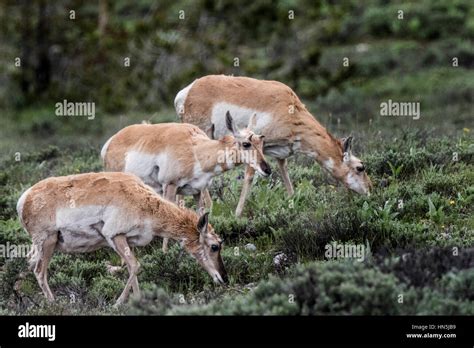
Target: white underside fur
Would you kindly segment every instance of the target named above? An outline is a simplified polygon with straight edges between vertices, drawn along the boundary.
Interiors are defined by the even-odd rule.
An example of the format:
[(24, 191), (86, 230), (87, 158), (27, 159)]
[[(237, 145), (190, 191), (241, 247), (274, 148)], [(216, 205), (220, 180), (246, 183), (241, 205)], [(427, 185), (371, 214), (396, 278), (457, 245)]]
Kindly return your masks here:
[(226, 126), (225, 117), (227, 111), (229, 111), (235, 123), (240, 130), (247, 127), (250, 119), (253, 114), (257, 114), (256, 119), (256, 124), (252, 131), (256, 134), (261, 134), (261, 130), (265, 128), (271, 121), (271, 116), (269, 113), (242, 107), (237, 105), (224, 102), (214, 103), (212, 110), (211, 122), (214, 124), (214, 136), (216, 139), (220, 138), (229, 133), (229, 132)]
[(132, 216), (124, 209), (113, 206), (102, 206), (90, 205), (71, 208), (58, 208), (56, 212), (56, 219), (54, 228), (59, 231), (58, 249), (67, 252), (86, 252), (94, 250), (107, 245), (113, 247), (112, 238), (119, 234), (126, 234), (130, 246), (142, 246), (150, 243), (153, 238), (150, 220), (139, 220), (137, 216)]
[(196, 159), (193, 171), (192, 176), (186, 175), (183, 170), (183, 167), (178, 160), (173, 160), (172, 156), (165, 152), (154, 154), (146, 154), (135, 151), (131, 151), (127, 153), (125, 163), (125, 172), (133, 173), (142, 179), (144, 183), (152, 187), (158, 193), (163, 193), (163, 186), (172, 183), (178, 185), (178, 193), (186, 195), (190, 195), (195, 194), (206, 188), (210, 185), (211, 181), (215, 174), (212, 172), (203, 172), (199, 163)]

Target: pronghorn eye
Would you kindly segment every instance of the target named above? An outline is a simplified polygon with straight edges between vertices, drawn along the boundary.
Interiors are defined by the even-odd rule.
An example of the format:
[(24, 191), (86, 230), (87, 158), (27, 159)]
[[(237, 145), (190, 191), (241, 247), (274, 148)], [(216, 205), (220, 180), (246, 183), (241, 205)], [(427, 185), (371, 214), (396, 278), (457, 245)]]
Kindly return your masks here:
[(213, 244), (212, 246), (211, 244), (211, 249), (213, 252), (217, 252), (219, 250), (219, 246), (215, 244)]
[(242, 143), (242, 145), (244, 148), (248, 148), (252, 145), (251, 144), (247, 142), (243, 142), (245, 143)]
[(363, 165), (359, 166), (357, 166), (356, 169), (358, 172), (363, 172), (365, 170), (365, 166)]

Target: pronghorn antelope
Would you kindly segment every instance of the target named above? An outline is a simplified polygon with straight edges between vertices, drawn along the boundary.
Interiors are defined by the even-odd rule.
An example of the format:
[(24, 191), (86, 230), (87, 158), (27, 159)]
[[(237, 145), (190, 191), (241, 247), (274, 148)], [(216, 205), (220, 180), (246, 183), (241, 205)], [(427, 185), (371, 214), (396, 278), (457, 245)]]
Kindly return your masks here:
[[(212, 140), (200, 129), (194, 125), (177, 123), (131, 125), (121, 130), (107, 141), (102, 150), (101, 155), (106, 170), (127, 172), (137, 175), (147, 184), (170, 201), (175, 202), (177, 194), (184, 195), (193, 195), (198, 199), (200, 208), (210, 207), (211, 201), (207, 189), (213, 177), (242, 163), (247, 164), (263, 176), (267, 176), (272, 172), (263, 155), (263, 137), (253, 133), (250, 129), (253, 125), (255, 118), (251, 119), (247, 128), (238, 129), (235, 125), (231, 116), (227, 111), (226, 116), (226, 130), (233, 135), (222, 134), (221, 140)], [(167, 249), (167, 238), (163, 243), (163, 251)]]
[(126, 263), (129, 273), (128, 281), (116, 304), (121, 304), (126, 300), (131, 288), (136, 296), (140, 294), (137, 276), (140, 266), (130, 247), (148, 245), (155, 236), (171, 238), (180, 242), (182, 246), (211, 276), (216, 283), (223, 283), (227, 281), (227, 275), (220, 254), (222, 242), (208, 223), (208, 214), (198, 216), (195, 212), (181, 208), (159, 196), (136, 176), (124, 173), (89, 173), (69, 176), (48, 178), (34, 185), (22, 194), (17, 205), (17, 211), (22, 225), (31, 236), (33, 245), (29, 255), (30, 265), (43, 292), (47, 299), (53, 301), (54, 297), (49, 287), (47, 279), (47, 270), (48, 264), (55, 250), (66, 252), (89, 252), (107, 246), (112, 247)]
[[(226, 109), (231, 112), (238, 127), (248, 123), (250, 116), (256, 114), (254, 131), (265, 136), (264, 154), (276, 158), (288, 193), (293, 195), (293, 188), (287, 170), (287, 158), (296, 153), (302, 153), (312, 157), (335, 178), (356, 193), (367, 194), (372, 185), (362, 162), (350, 152), (352, 137), (339, 140), (332, 136), (310, 113), (291, 88), (279, 82), (259, 80), (245, 77), (235, 77), (220, 75), (209, 75), (194, 81), (178, 93), (174, 102), (176, 111), (182, 122), (194, 124), (203, 129), (213, 128), (213, 134), (217, 137), (221, 136), (225, 130), (225, 124), (222, 114)], [(254, 175), (254, 169), (247, 166), (245, 174), (244, 190), (248, 190)], [(236, 215), (241, 215), (243, 205), (238, 205)]]

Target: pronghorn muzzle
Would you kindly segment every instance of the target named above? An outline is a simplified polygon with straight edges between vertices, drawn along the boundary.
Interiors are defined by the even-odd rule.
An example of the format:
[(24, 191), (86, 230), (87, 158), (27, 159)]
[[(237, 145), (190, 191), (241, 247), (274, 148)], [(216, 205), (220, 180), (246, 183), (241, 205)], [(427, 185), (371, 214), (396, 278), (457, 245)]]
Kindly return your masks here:
[(268, 177), (271, 173), (272, 172), (270, 167), (266, 161), (262, 161), (260, 164), (260, 167), (262, 171), (264, 174), (264, 176)]

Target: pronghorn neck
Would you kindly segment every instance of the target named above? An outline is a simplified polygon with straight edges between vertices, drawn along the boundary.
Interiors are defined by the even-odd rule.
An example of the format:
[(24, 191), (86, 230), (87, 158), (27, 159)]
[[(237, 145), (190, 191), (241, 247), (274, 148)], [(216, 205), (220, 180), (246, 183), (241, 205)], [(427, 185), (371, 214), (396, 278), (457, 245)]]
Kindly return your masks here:
[(205, 172), (217, 174), (224, 172), (233, 168), (240, 163), (229, 160), (233, 156), (226, 156), (226, 154), (230, 154), (234, 151), (237, 151), (235, 147), (235, 138), (231, 136), (225, 136), (219, 140), (212, 140), (198, 145), (196, 149), (196, 157), (200, 164), (202, 171)]
[(331, 134), (308, 112), (302, 116), (304, 121), (297, 125), (297, 129), (295, 133), (300, 138), (301, 144), (299, 152), (307, 154), (314, 158), (320, 165), (331, 173), (335, 178), (339, 179), (345, 175), (346, 170), (343, 165), (343, 154), (341, 142)]
[(152, 219), (153, 231), (156, 236), (164, 237), (173, 239), (183, 244), (199, 239), (199, 235), (196, 227), (198, 222), (198, 217), (196, 213), (190, 210), (184, 208), (180, 208), (176, 205), (161, 198), (158, 209), (153, 212), (151, 218)]
[(233, 136), (228, 135), (223, 137), (220, 141), (221, 145), (221, 150), (227, 155), (225, 163), (220, 163), (221, 166), (224, 172), (231, 169), (238, 165), (242, 164), (241, 157), (238, 153), (237, 142)]

